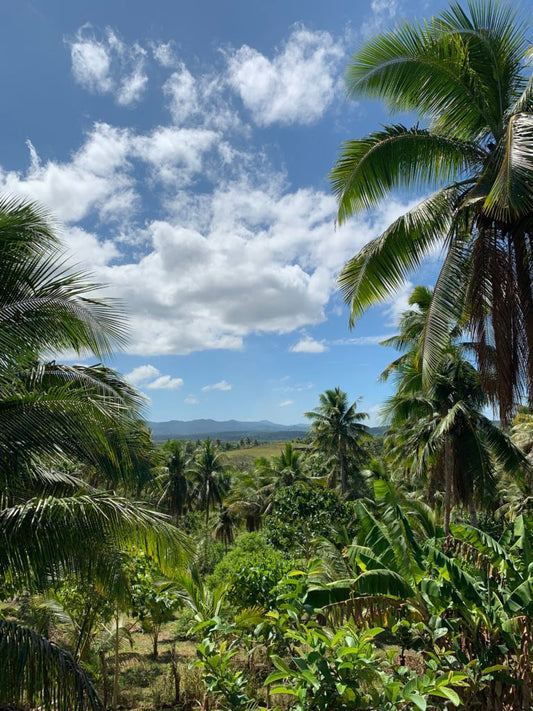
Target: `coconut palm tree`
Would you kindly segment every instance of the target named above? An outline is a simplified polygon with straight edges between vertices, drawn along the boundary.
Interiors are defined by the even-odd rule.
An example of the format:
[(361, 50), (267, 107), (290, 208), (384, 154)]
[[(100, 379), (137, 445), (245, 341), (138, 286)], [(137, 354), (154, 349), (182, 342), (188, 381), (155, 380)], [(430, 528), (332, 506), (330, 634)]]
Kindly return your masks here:
[[(167, 545), (171, 556), (183, 553), (184, 537), (160, 515), (120, 497), (96, 491), (84, 481), (64, 471), (65, 464), (73, 461), (105, 470), (107, 479), (117, 481), (135, 477), (134, 462), (141, 451), (136, 447), (141, 401), (138, 395), (112, 371), (102, 366), (64, 366), (50, 360), (50, 352), (72, 350), (85, 357), (90, 353), (101, 359), (124, 341), (124, 318), (114, 304), (91, 294), (98, 287), (67, 266), (49, 217), (32, 203), (0, 199), (0, 241), (2, 256), (0, 267), (0, 537), (3, 542), (0, 552), (0, 594), (7, 596), (17, 589), (38, 589), (69, 572), (83, 580), (96, 581), (119, 595), (120, 550), (138, 546), (164, 563)], [(0, 703), (67, 709), (98, 708), (100, 703), (92, 684), (71, 655), (32, 630), (13, 622), (2, 621), (0, 628), (1, 667)]]
[(222, 507), (219, 512), (219, 514), (212, 533), (215, 540), (223, 543), (227, 552), (228, 548), (234, 541), (235, 536), (234, 534), (235, 520), (230, 507)]
[(190, 463), (189, 457), (183, 444), (177, 440), (169, 440), (163, 447), (166, 457), (166, 466), (163, 473), (157, 477), (157, 485), (163, 489), (158, 502), (159, 505), (164, 504), (168, 513), (175, 517), (176, 523), (182, 517), (186, 510), (189, 498), (189, 490), (190, 486), (188, 481), (187, 474)]
[(465, 7), (457, 2), (428, 22), (399, 25), (394, 31), (375, 37), (354, 55), (347, 74), (349, 94), (384, 100), (393, 111), (417, 112), (422, 123), (410, 128), (394, 123), (363, 138), (346, 142), (331, 175), (333, 189), (337, 196), (339, 224), (360, 211), (380, 205), (392, 189), (437, 190), (393, 223), (346, 264), (338, 280), (351, 309), (352, 324), (368, 306), (389, 297), (419, 265), (426, 254), (443, 242), (445, 254), (425, 330), (423, 356), (425, 382), (436, 369), (451, 327), (459, 321), (469, 326), (477, 345), (477, 358), (483, 385), (493, 402), (498, 402), (502, 419), (508, 421), (518, 396), (525, 389), (533, 403), (533, 129), (533, 81), (526, 71), (525, 56), (530, 44), (525, 27), (511, 7), (492, 0), (469, 0)]
[(209, 437), (203, 443), (192, 464), (190, 470), (194, 478), (194, 486), (192, 498), (195, 499), (199, 508), (205, 510), (206, 537), (208, 532), (209, 522), (209, 515), (212, 508), (216, 505), (222, 508), (222, 502), (226, 487), (221, 475), (224, 470), (224, 466), (218, 453)]
[[(526, 467), (525, 459), (506, 434), (482, 413), (487, 401), (477, 370), (465, 355), (465, 344), (449, 341), (442, 355), (438, 369), (428, 385), (423, 382), (420, 354), (425, 323), (431, 308), (432, 291), (418, 286), (410, 297), (410, 304), (416, 307), (404, 313), (400, 322), (400, 334), (386, 341), (385, 345), (394, 345), (405, 352), (387, 368), (382, 377), (394, 376), (397, 387), (396, 393), (385, 403), (384, 413), (392, 427), (388, 440), (392, 442), (391, 452), (396, 459), (408, 464), (411, 471), (416, 476), (430, 479), (430, 485), (444, 491), (444, 531), (449, 535), (451, 508), (454, 500), (469, 509), (472, 524), (477, 526), (476, 503), (485, 504), (494, 491), (496, 470), (499, 466), (515, 476), (521, 475)], [(459, 329), (453, 328), (454, 335), (459, 335)]]
[(304, 413), (306, 417), (312, 420), (311, 432), (314, 439), (314, 447), (337, 458), (337, 469), (341, 484), (341, 491), (344, 495), (348, 491), (347, 462), (349, 456), (361, 456), (364, 451), (363, 441), (368, 438), (368, 428), (360, 423), (369, 417), (367, 413), (356, 411), (356, 401), (349, 405), (347, 395), (337, 387), (332, 390), (327, 390), (320, 395), (320, 405), (312, 411)]

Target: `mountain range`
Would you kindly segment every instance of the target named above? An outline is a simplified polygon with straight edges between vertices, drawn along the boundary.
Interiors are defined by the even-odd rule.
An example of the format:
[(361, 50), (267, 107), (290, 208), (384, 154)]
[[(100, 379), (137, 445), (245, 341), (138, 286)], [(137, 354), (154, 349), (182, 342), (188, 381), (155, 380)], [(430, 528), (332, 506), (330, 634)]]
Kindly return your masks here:
[(202, 438), (207, 437), (219, 438), (226, 440), (237, 440), (248, 435), (254, 439), (286, 440), (305, 435), (309, 428), (309, 424), (282, 425), (267, 420), (255, 421), (240, 421), (236, 420), (218, 421), (210, 419), (199, 419), (187, 421), (175, 420), (161, 422), (148, 422), (154, 440)]

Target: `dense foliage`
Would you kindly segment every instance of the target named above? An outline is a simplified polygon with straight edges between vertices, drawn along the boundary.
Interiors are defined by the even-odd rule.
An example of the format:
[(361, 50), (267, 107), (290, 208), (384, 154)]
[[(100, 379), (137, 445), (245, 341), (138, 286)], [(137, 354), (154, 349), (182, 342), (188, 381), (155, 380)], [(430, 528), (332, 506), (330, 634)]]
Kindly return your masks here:
[[(332, 175), (342, 221), (362, 208), (376, 205), (392, 188), (434, 184), (438, 190), (365, 247), (345, 268), (340, 279), (355, 318), (369, 305), (389, 295), (435, 243), (444, 238), (446, 257), (435, 290), (417, 286), (395, 336), (385, 342), (400, 352), (381, 377), (392, 380), (396, 389), (384, 406), (384, 438), (373, 441), (364, 423), (367, 417), (338, 385), (323, 392), (308, 416), (313, 424), (306, 442), (287, 443), (250, 463), (251, 441), (240, 442), (248, 457), (221, 442), (168, 442), (156, 448), (142, 420), (142, 398), (116, 373), (102, 365), (64, 366), (50, 357), (67, 349), (102, 360), (124, 339), (122, 315), (114, 303), (94, 297), (95, 285), (66, 266), (48, 217), (34, 204), (0, 201), (0, 536), (0, 707), (57, 711), (128, 707), (219, 710), (369, 711), (448, 710), (529, 711), (533, 706), (533, 414), (518, 401), (533, 392), (532, 88), (525, 73), (526, 34), (510, 10), (491, 1), (452, 7), (425, 24), (407, 25), (369, 41), (354, 57), (348, 73), (349, 90), (388, 100), (394, 110), (416, 110), (429, 127), (393, 125), (346, 145)], [(505, 426), (492, 422), (485, 412), (496, 401)], [(145, 688), (152, 694), (137, 703), (131, 693)]]

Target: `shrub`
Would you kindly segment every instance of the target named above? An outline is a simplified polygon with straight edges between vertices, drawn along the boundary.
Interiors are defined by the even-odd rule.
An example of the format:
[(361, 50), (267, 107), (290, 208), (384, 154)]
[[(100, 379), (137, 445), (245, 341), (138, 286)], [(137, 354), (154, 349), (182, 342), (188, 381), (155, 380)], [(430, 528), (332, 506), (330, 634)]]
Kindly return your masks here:
[(239, 609), (258, 605), (268, 608), (274, 604), (276, 596), (273, 590), (286, 573), (292, 568), (291, 561), (270, 546), (260, 532), (242, 534), (237, 540), (233, 548), (216, 567), (214, 572), (209, 581), (211, 588), (223, 583), (229, 584), (228, 601)]

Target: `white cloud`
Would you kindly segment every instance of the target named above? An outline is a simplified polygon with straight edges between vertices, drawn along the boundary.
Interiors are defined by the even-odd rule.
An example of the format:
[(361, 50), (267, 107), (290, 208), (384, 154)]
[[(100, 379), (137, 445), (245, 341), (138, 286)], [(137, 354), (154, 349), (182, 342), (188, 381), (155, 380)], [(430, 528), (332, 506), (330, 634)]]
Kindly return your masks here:
[(194, 405), (199, 404), (199, 401), (197, 397), (193, 395), (189, 395), (184, 399), (184, 403), (188, 405)]
[(222, 381), (202, 387), (202, 391), (205, 392), (216, 390), (221, 391), (228, 391), (232, 389), (232, 385), (227, 382), (226, 380), (222, 380)]
[(295, 29), (282, 49), (271, 60), (246, 44), (228, 56), (228, 77), (230, 85), (238, 92), (246, 108), (250, 110), (255, 121), (260, 125), (269, 125), (277, 122), (285, 124), (297, 123), (310, 124), (320, 118), (333, 99), (336, 85), (336, 79), (340, 71), (340, 61), (344, 54), (344, 47), (327, 32), (312, 31), (300, 26)]
[(279, 403), (279, 407), (286, 407), (291, 405), (295, 403), (294, 402), (293, 400), (286, 400)]
[(239, 131), (246, 134), (246, 129), (243, 124), (229, 94), (227, 85), (219, 73), (194, 76), (183, 62), (177, 62), (175, 70), (163, 85), (163, 89), (173, 121), (176, 125), (183, 126), (187, 125), (191, 128), (209, 128), (218, 132)]
[(386, 312), (388, 319), (388, 323), (393, 326), (397, 326), (403, 313), (411, 308), (408, 302), (414, 288), (414, 284), (407, 280), (403, 285), (386, 303)]
[(164, 85), (163, 90), (165, 94), (169, 98), (170, 106), (170, 111), (176, 124), (181, 124), (200, 109), (199, 102), (198, 93), (195, 79), (184, 64), (180, 63), (177, 70), (171, 75)]
[(325, 352), (330, 349), (322, 342), (316, 340), (309, 336), (305, 336), (297, 342), (297, 343), (290, 347), (290, 352), (297, 353), (321, 353)]
[(128, 155), (130, 148), (130, 133), (126, 130), (112, 127), (107, 124), (95, 124), (81, 148), (67, 162), (49, 161), (42, 165), (35, 148), (31, 145), (31, 164), (27, 173), (0, 170), (0, 188), (2, 192), (26, 196), (45, 204), (56, 218), (66, 222), (76, 222), (85, 218), (92, 209), (101, 210), (109, 209), (110, 201), (115, 200), (120, 213), (131, 212), (137, 198), (129, 171)]
[[(267, 163), (247, 164), (237, 153), (232, 160), (244, 170), (244, 176), (228, 180), (213, 174), (201, 195), (182, 186), (173, 194), (171, 177), (163, 184), (168, 193), (157, 189), (151, 180), (143, 188), (163, 205), (163, 217), (135, 226), (136, 210), (141, 207), (138, 163), (144, 164), (161, 182), (176, 169), (185, 174), (181, 179), (191, 181), (207, 160), (212, 161), (219, 145), (208, 129), (158, 127), (146, 135), (97, 123), (68, 162), (42, 161), (31, 145), (31, 165), (26, 174), (0, 170), (0, 191), (25, 195), (45, 203), (65, 223), (64, 238), (78, 260), (86, 261), (94, 271), (95, 279), (109, 285), (109, 294), (127, 302), (132, 333), (128, 352), (140, 355), (181, 354), (214, 348), (239, 349), (250, 332), (285, 333), (323, 321), (339, 269), (358, 249), (404, 211), (404, 206), (391, 201), (377, 214), (334, 229), (335, 198), (319, 190), (305, 188), (288, 192), (282, 176), (272, 172)], [(78, 222), (96, 217), (100, 222), (101, 239)]]
[(102, 38), (98, 39), (90, 24), (86, 24), (79, 29), (73, 39), (68, 41), (71, 53), (72, 71), (75, 81), (92, 93), (113, 94), (118, 104), (129, 105), (141, 99), (148, 81), (145, 69), (146, 51), (138, 44), (128, 45), (121, 41), (112, 28), (107, 28)]
[(204, 129), (194, 129), (170, 127), (159, 127), (147, 135), (143, 135), (133, 138), (133, 149), (138, 156), (151, 165), (154, 172), (162, 182), (171, 184), (176, 188), (181, 184), (187, 184), (195, 174), (199, 174), (202, 170), (204, 154), (211, 149), (217, 140), (218, 136), (216, 132)]
[(175, 378), (169, 375), (162, 375), (159, 370), (149, 363), (135, 368), (124, 376), (126, 380), (135, 386), (142, 386), (149, 389), (159, 389), (174, 390), (180, 388), (183, 384), (183, 379), (179, 378)]
[(176, 66), (178, 62), (172, 42), (152, 43), (152, 51), (155, 59), (163, 68), (170, 68)]
[[(95, 280), (109, 285), (107, 293), (128, 305), (132, 331), (127, 352), (148, 357), (165, 354), (184, 354), (206, 349), (239, 349), (250, 333), (288, 333), (324, 322), (339, 268), (406, 208), (391, 199), (382, 210), (335, 229), (336, 200), (332, 195), (314, 188), (291, 189), (284, 173), (274, 170), (262, 151), (254, 151), (230, 98), (223, 98), (228, 85), (213, 75), (193, 76), (184, 64), (177, 65), (166, 88), (174, 122), (144, 131), (98, 123), (87, 133), (79, 149), (66, 158), (44, 160), (30, 142), (29, 168), (25, 173), (0, 169), (0, 190), (42, 201), (62, 223), (64, 238), (77, 259), (91, 264)], [(341, 48), (329, 35), (299, 28), (270, 63), (282, 79), (274, 110), (280, 121), (284, 113), (283, 92), (289, 91), (288, 69), (291, 57), (306, 64), (308, 72), (325, 62), (331, 68)], [(103, 40), (84, 35), (84, 41), (103, 47), (111, 59), (108, 71), (116, 94), (118, 85), (114, 65), (129, 49), (110, 30)], [(305, 338), (291, 350), (322, 352), (327, 344)], [(142, 381), (145, 390), (159, 378), (168, 387), (172, 379), (159, 371)], [(302, 107), (296, 87), (297, 120), (303, 120)], [(101, 82), (106, 75), (103, 68), (93, 75)], [(312, 81), (306, 90), (315, 91)]]
[(363, 336), (341, 339), (336, 340), (332, 342), (332, 345), (351, 346), (379, 345), (383, 341), (388, 338), (389, 338), (394, 334), (389, 333), (389, 334)]
[(361, 26), (361, 33), (364, 38), (368, 38), (374, 35), (387, 30), (391, 24), (399, 17), (402, 6), (402, 0), (372, 0), (370, 5), (371, 11), (371, 15)]
[(174, 390), (180, 388), (183, 384), (183, 379), (179, 378), (174, 378), (169, 375), (161, 375), (153, 381), (147, 384), (146, 387), (150, 389), (161, 389)]
[(306, 383), (304, 384), (297, 384), (289, 386), (286, 386), (282, 388), (278, 388), (278, 390), (282, 390), (284, 392), (300, 392), (309, 390), (314, 387), (314, 383)]
[(160, 374), (159, 370), (150, 364), (146, 364), (135, 368), (124, 376), (127, 381), (134, 385), (139, 385), (148, 381)]

